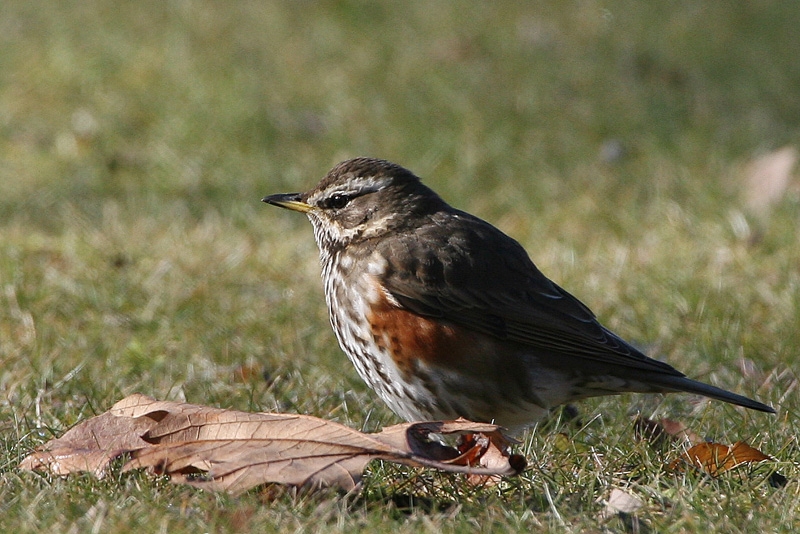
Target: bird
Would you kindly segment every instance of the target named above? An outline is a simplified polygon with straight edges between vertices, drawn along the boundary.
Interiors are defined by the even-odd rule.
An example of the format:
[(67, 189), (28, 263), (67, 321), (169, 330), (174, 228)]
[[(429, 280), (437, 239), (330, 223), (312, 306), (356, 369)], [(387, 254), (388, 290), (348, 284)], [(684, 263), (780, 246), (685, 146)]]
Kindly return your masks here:
[(629, 392), (650, 393), (688, 392), (767, 413), (776, 413), (769, 405), (692, 379), (662, 361), (649, 357), (601, 324), (589, 307), (541, 273), (521, 244), (486, 221), (452, 207), (408, 169), (385, 160), (361, 157), (338, 163), (314, 188), (302, 193), (275, 194), (264, 197), (263, 202), (307, 215), (319, 250), (324, 292), (331, 324), (339, 344), (363, 380), (400, 417), (408, 421), (465, 419), (497, 424), (517, 432), (544, 420), (553, 408), (585, 398)]

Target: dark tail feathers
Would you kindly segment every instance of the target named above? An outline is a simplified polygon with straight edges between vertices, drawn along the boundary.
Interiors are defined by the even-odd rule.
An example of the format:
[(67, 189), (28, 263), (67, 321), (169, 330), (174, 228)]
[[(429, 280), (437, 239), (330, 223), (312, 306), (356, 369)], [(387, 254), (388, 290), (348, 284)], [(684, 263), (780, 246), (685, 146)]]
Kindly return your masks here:
[(720, 388), (684, 377), (676, 376), (660, 376), (650, 383), (656, 385), (663, 387), (665, 391), (679, 391), (698, 394), (711, 398), (755, 410), (768, 413), (776, 413), (775, 409), (767, 405), (744, 396), (730, 392)]

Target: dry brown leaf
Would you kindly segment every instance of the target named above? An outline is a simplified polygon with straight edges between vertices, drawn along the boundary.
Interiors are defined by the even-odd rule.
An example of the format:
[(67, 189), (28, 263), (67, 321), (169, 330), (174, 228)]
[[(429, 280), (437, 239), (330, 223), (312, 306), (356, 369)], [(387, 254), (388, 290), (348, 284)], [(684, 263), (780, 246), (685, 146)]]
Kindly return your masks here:
[[(504, 435), (498, 430), (491, 430), (487, 428), (478, 433), (462, 434), (462, 440), (458, 448), (460, 455), (446, 462), (456, 465), (477, 466), (492, 470), (497, 469), (506, 469), (510, 466), (516, 472), (520, 472), (526, 467), (526, 460), (520, 455), (510, 455), (511, 440)], [(474, 486), (483, 485), (494, 485), (500, 481), (500, 476), (470, 473), (467, 480)], [(466, 420), (460, 419), (450, 423), (470, 423)]]
[[(688, 442), (693, 445), (683, 455), (669, 464), (670, 469), (678, 469), (687, 464), (700, 470), (712, 476), (717, 476), (738, 466), (772, 460), (772, 458), (740, 441), (731, 446), (703, 441), (698, 435), (689, 429), (681, 422), (668, 419), (662, 419), (655, 421), (642, 417), (638, 417), (635, 422), (635, 432), (640, 439), (646, 439), (655, 446), (663, 446), (667, 440)], [(777, 485), (783, 477), (777, 473), (772, 473), (770, 480), (775, 480)]]
[(109, 463), (123, 453), (146, 447), (151, 445), (141, 437), (157, 425), (163, 413), (153, 410), (147, 417), (121, 418), (113, 414), (116, 408), (153, 400), (146, 396), (134, 394), (115, 404), (112, 410), (82, 422), (72, 428), (59, 438), (49, 441), (38, 451), (26, 457), (20, 464), (21, 469), (34, 470), (47, 470), (56, 475), (65, 475), (73, 472), (84, 471), (92, 472), (96, 477), (102, 477)]
[(771, 460), (772, 458), (743, 442), (739, 441), (732, 446), (708, 442), (697, 444), (690, 448), (681, 457), (670, 464), (670, 468), (674, 469), (679, 467), (681, 463), (686, 463), (712, 476), (717, 476), (741, 465)]
[[(132, 395), (114, 405), (110, 411), (75, 427), (69, 440), (54, 440), (24, 460), (21, 466), (27, 469), (49, 470), (59, 474), (88, 470), (100, 474), (112, 459), (129, 451), (133, 457), (123, 469), (147, 468), (156, 473), (169, 475), (173, 481), (211, 489), (237, 493), (261, 484), (272, 482), (298, 486), (337, 486), (350, 491), (357, 485), (367, 463), (375, 459), (483, 476), (518, 474), (524, 467), (524, 459), (509, 455), (507, 444), (497, 426), (464, 421), (412, 423), (392, 426), (376, 434), (365, 434), (340, 424), (305, 415), (252, 413), (189, 404), (155, 400), (141, 395)], [(466, 453), (430, 440), (430, 434), (473, 434), (485, 436)], [(119, 441), (95, 438), (111, 429)]]

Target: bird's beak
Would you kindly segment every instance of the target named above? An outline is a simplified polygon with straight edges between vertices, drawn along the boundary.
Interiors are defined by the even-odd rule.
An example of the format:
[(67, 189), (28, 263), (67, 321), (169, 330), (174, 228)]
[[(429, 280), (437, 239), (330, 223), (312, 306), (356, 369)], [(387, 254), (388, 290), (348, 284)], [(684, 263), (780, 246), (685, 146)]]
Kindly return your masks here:
[(269, 204), (299, 212), (306, 213), (312, 210), (314, 207), (300, 200), (302, 194), (298, 193), (289, 193), (287, 194), (280, 194), (270, 195), (263, 198), (262, 201)]

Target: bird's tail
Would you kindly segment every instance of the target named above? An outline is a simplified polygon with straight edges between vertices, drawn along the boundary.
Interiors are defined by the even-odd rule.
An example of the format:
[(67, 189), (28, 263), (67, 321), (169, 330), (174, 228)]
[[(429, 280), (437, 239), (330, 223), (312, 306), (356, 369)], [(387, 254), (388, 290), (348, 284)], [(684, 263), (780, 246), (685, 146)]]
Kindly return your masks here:
[(775, 409), (770, 406), (741, 395), (707, 384), (684, 377), (676, 376), (660, 376), (656, 379), (651, 381), (651, 384), (662, 387), (665, 392), (671, 391), (678, 392), (678, 391), (699, 394), (714, 399), (737, 405), (751, 409), (768, 413), (776, 413)]

